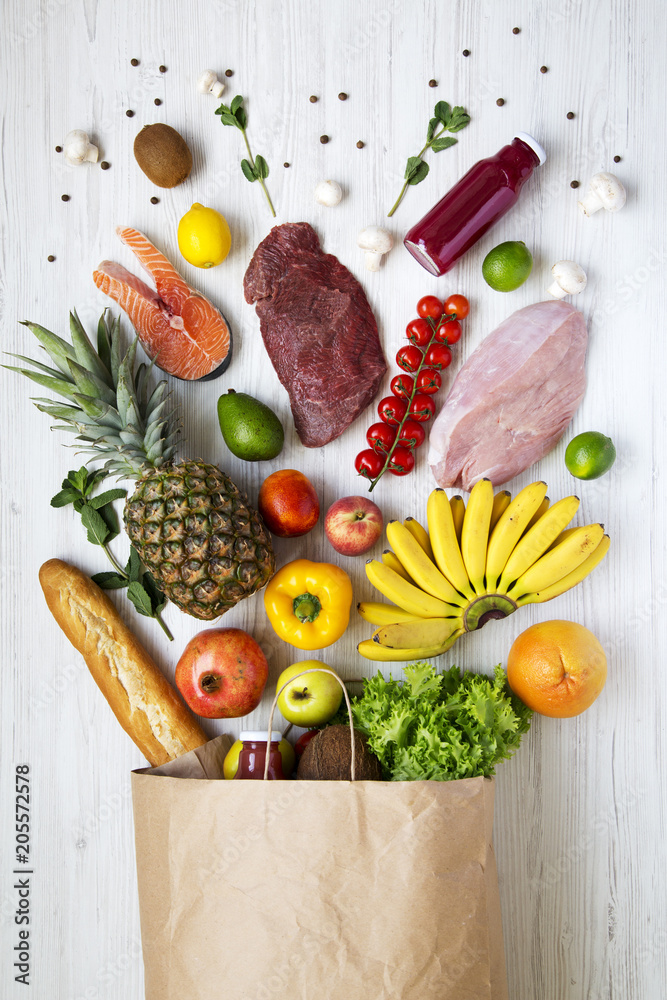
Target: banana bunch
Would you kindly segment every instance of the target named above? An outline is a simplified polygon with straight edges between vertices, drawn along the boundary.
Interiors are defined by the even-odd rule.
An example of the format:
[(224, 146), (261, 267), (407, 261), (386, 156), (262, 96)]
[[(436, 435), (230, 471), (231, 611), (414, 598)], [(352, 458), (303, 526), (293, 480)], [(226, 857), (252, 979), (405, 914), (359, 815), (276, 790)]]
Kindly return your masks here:
[(545, 602), (562, 594), (584, 579), (604, 557), (611, 542), (601, 523), (567, 528), (581, 502), (573, 495), (550, 505), (545, 482), (535, 482), (524, 488), (513, 500), (505, 489), (494, 495), (491, 481), (485, 478), (474, 485), (466, 507), (460, 495), (449, 499), (443, 489), (433, 490), (427, 502), (428, 533), (414, 518), (387, 523), (387, 538), (394, 551), (386, 550), (381, 561), (369, 560), (366, 564), (367, 578), (391, 603), (361, 602), (357, 609), (365, 620), (378, 627), (372, 638), (358, 644), (358, 652), (367, 659), (381, 661), (403, 661), (433, 657), (445, 652), (462, 634), (481, 628), (488, 620), (504, 618), (525, 604)]

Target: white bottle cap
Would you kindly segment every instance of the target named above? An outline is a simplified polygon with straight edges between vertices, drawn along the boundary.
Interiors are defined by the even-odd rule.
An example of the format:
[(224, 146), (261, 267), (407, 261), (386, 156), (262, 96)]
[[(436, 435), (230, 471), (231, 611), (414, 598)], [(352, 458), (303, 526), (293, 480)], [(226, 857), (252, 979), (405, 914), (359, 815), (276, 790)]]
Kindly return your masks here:
[(526, 132), (517, 132), (513, 138), (519, 139), (531, 148), (537, 156), (540, 164), (543, 164), (547, 158), (546, 152), (533, 136)]
[[(268, 742), (268, 731), (244, 731), (240, 733), (239, 740), (242, 742)], [(271, 736), (271, 742), (280, 742), (283, 738), (281, 731), (272, 731)]]

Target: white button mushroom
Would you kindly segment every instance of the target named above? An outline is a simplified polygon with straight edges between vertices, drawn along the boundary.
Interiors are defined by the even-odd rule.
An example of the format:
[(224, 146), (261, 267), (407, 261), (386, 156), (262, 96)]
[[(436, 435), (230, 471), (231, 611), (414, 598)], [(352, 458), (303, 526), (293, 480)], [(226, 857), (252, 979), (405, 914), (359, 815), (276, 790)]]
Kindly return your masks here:
[(219, 81), (215, 72), (211, 70), (205, 70), (200, 75), (197, 82), (197, 88), (200, 93), (207, 94), (211, 94), (217, 98), (221, 97), (225, 89), (225, 84), (221, 81)]
[(69, 132), (65, 138), (63, 145), (64, 156), (67, 162), (72, 165), (79, 165), (87, 161), (92, 162), (97, 162), (98, 158), (98, 148), (90, 142), (89, 138), (86, 132), (82, 130), (76, 129)]
[(340, 184), (332, 180), (326, 180), (317, 184), (314, 193), (315, 200), (320, 204), (329, 207), (333, 207), (339, 204), (342, 198), (342, 190)]
[(551, 269), (554, 279), (547, 292), (554, 297), (559, 299), (569, 295), (576, 295), (583, 291), (587, 283), (587, 276), (583, 269), (575, 261), (564, 260), (556, 263)]
[(365, 253), (365, 267), (371, 271), (378, 271), (380, 266), (382, 256), (390, 251), (395, 243), (389, 231), (380, 227), (372, 226), (365, 229), (358, 234), (357, 244)]
[(626, 201), (626, 192), (624, 186), (615, 175), (605, 172), (599, 172), (592, 177), (587, 195), (578, 202), (578, 206), (585, 216), (590, 216), (602, 208), (610, 212), (615, 212), (621, 209)]

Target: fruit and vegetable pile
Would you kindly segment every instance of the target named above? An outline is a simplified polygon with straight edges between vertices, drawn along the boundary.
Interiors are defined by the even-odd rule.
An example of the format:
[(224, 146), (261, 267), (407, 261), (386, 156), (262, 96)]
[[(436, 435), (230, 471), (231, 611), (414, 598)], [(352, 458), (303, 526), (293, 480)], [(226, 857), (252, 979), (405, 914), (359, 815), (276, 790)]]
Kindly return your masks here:
[[(562, 437), (584, 393), (587, 332), (583, 314), (560, 299), (581, 292), (587, 279), (575, 261), (554, 264), (550, 299), (517, 311), (480, 343), (452, 381), (448, 376), (464, 327), (475, 321), (464, 294), (422, 296), (395, 355), (399, 373), (388, 372), (384, 349), (398, 342), (396, 316), (383, 316), (385, 346), (361, 283), (341, 261), (321, 249), (326, 235), (299, 221), (276, 225), (247, 262), (244, 298), (255, 306), (265, 350), (288, 396), (299, 442), (288, 461), (297, 467), (301, 448), (324, 448), (373, 406), (377, 415), (353, 464), (366, 490), (391, 489), (391, 476), (432, 475), (418, 453), (430, 430), (428, 465), (438, 486), (429, 496), (422, 524), (413, 515), (386, 523), (387, 550), (365, 563), (365, 574), (384, 600), (359, 602), (356, 615), (377, 629), (357, 647), (362, 659), (406, 662), (402, 681), (377, 673), (345, 709), (337, 675), (322, 660), (295, 662), (278, 680), (276, 694), (287, 731), (241, 734), (225, 765), (226, 778), (262, 777), (265, 760), (273, 778), (343, 779), (351, 776), (350, 724), (357, 734), (357, 773), (367, 779), (442, 780), (493, 774), (498, 762), (514, 753), (534, 711), (564, 717), (586, 709), (605, 685), (606, 660), (600, 643), (581, 624), (553, 621), (526, 630), (490, 675), (438, 669), (426, 660), (443, 655), (457, 639), (528, 604), (548, 602), (582, 581), (603, 559), (611, 543), (601, 524), (570, 525), (580, 503), (576, 495), (550, 501), (545, 483), (537, 480), (513, 496), (503, 486), (549, 452)], [(156, 368), (179, 380), (206, 382), (229, 370), (235, 377), (211, 414), (229, 451), (256, 471), (283, 452), (286, 427), (266, 403), (244, 391), (244, 372), (233, 364), (234, 337), (225, 316), (137, 229), (116, 230), (156, 283), (154, 289), (116, 263), (105, 261), (92, 273), (96, 286), (123, 308), (135, 332), (133, 340), (107, 309), (91, 337), (72, 310), (69, 339), (33, 322), (25, 324), (43, 349), (48, 365), (21, 354), (12, 369), (50, 393), (33, 399), (59, 430), (71, 432), (93, 467), (70, 470), (51, 504), (75, 508), (91, 542), (103, 548), (113, 567), (88, 579), (57, 559), (45, 564), (41, 582), (58, 623), (83, 654), (122, 724), (153, 763), (193, 748), (206, 738), (171, 688), (155, 681), (157, 669), (126, 626), (107, 635), (100, 655), (100, 623), (90, 609), (111, 606), (100, 590), (124, 589), (138, 613), (155, 619), (171, 639), (163, 614), (168, 601), (199, 621), (214, 621), (248, 598), (282, 641), (297, 650), (319, 651), (334, 645), (348, 629), (355, 587), (337, 557), (358, 558), (378, 544), (385, 527), (380, 507), (364, 494), (339, 497), (322, 519), (333, 562), (316, 563), (299, 556), (277, 566), (272, 537), (296, 539), (318, 529), (321, 502), (313, 485), (298, 467), (255, 474), (249, 499), (215, 464), (177, 453), (179, 416), (169, 382), (155, 378)], [(475, 165), (405, 237), (405, 246), (428, 272), (444, 275), (511, 206), (546, 154), (533, 137), (519, 132), (500, 152)], [(271, 667), (254, 638), (238, 628), (217, 626), (194, 635), (177, 662), (176, 684), (190, 711), (203, 718), (241, 718), (260, 705)], [(132, 150), (139, 168), (159, 187), (172, 187), (188, 179), (193, 162), (186, 140), (165, 122), (139, 131)], [(224, 215), (196, 201), (177, 226), (181, 256), (196, 268), (217, 268), (235, 251)], [(422, 150), (407, 161), (404, 187), (388, 216), (393, 216), (408, 188), (428, 175), (425, 153), (445, 150), (470, 120), (464, 107), (436, 104)], [(523, 240), (503, 242), (486, 255), (479, 275), (494, 292), (509, 293), (528, 279), (534, 260)], [(607, 435), (594, 430), (574, 437), (564, 454), (568, 472), (582, 480), (604, 475), (613, 465), (616, 450)], [(120, 661), (128, 678), (151, 678), (151, 697), (168, 701), (170, 716), (186, 736), (155, 749), (150, 699), (123, 698), (115, 685)], [(267, 159), (251, 152), (244, 99), (240, 94), (216, 110), (222, 124), (239, 130), (248, 156), (239, 162), (245, 178), (260, 187), (273, 216)], [(622, 208), (626, 192), (613, 174), (597, 174), (580, 206), (584, 215)], [(357, 241), (371, 272), (393, 248), (393, 236), (371, 219)], [(87, 135), (76, 130), (67, 147), (75, 163), (96, 162)], [(314, 190), (317, 202), (333, 210), (344, 195), (340, 183), (327, 179)], [(116, 555), (119, 500), (130, 545), (127, 558)], [(69, 572), (78, 610), (53, 596)], [(206, 70), (198, 88), (219, 98), (225, 86)], [(111, 476), (135, 481), (131, 489), (99, 487)], [(293, 725), (306, 730), (293, 747), (286, 736)], [(447, 495), (445, 487), (459, 488), (470, 495)]]

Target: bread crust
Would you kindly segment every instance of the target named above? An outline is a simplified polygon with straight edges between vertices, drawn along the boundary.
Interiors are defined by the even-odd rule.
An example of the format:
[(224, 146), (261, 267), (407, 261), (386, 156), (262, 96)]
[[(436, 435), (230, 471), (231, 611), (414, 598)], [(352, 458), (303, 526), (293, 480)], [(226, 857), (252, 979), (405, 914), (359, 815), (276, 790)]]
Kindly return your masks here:
[(82, 654), (91, 673), (121, 725), (153, 766), (163, 764), (207, 742), (208, 738), (182, 702), (178, 694), (122, 619), (108, 596), (87, 576), (75, 567), (58, 559), (51, 559), (40, 567), (39, 578), (50, 611), (74, 647)]

